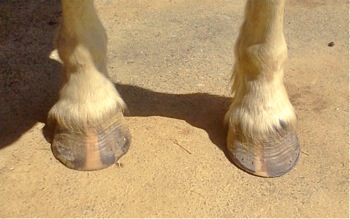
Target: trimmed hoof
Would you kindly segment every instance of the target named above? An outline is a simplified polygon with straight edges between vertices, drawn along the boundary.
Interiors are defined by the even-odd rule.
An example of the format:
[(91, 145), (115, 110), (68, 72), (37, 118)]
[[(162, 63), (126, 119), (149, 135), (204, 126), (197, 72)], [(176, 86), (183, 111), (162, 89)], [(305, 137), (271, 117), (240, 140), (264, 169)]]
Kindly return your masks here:
[(300, 148), (297, 135), (294, 130), (294, 129), (283, 126), (279, 130), (275, 130), (264, 137), (256, 138), (247, 137), (238, 126), (232, 131), (230, 126), (228, 138), (228, 151), (231, 158), (235, 165), (247, 172), (254, 175), (264, 177), (277, 177), (285, 174), (291, 170), (296, 164), (299, 158)]
[(117, 162), (117, 160), (128, 151), (131, 141), (131, 136), (128, 127), (121, 123), (120, 119), (114, 119), (113, 122), (108, 125), (104, 128), (101, 127), (97, 128), (91, 128), (84, 133), (71, 131), (66, 129), (61, 129), (60, 127), (56, 127), (52, 143), (52, 150), (55, 157), (62, 163), (69, 168), (77, 170), (97, 170), (105, 168)]

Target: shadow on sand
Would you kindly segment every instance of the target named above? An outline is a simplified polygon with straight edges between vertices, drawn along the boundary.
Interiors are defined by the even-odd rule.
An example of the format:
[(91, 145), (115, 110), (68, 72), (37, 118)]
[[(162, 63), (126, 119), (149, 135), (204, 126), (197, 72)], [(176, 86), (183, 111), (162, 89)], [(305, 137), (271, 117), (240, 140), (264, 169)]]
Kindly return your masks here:
[(126, 116), (138, 117), (159, 116), (183, 120), (195, 127), (200, 128), (206, 131), (211, 141), (221, 149), (223, 150), (226, 145), (226, 132), (224, 125), (224, 116), (228, 109), (230, 102), (230, 98), (203, 93), (183, 94), (169, 94), (156, 92), (135, 86), (116, 84), (117, 89), (125, 101), (128, 107), (128, 111), (126, 112)]

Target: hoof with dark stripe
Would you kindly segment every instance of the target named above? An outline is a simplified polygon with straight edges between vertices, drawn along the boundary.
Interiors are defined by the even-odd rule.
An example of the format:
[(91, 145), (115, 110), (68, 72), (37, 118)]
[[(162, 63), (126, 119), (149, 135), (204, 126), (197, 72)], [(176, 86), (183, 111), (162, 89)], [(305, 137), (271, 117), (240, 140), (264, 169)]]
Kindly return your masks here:
[(258, 136), (255, 138), (248, 137), (243, 133), (239, 127), (231, 128), (230, 127), (228, 139), (228, 152), (235, 165), (247, 172), (254, 175), (264, 177), (277, 177), (285, 174), (291, 170), (296, 164), (299, 158), (300, 148), (297, 135), (293, 128), (284, 126), (277, 130), (271, 131), (270, 133)]
[(121, 124), (120, 119), (115, 120), (105, 127), (102, 126), (98, 128), (91, 128), (84, 132), (76, 132), (58, 127), (56, 128), (52, 142), (52, 150), (55, 157), (62, 163), (69, 168), (77, 170), (97, 170), (105, 168), (117, 162), (118, 159), (128, 151), (131, 141), (131, 136), (128, 128), (125, 124)]

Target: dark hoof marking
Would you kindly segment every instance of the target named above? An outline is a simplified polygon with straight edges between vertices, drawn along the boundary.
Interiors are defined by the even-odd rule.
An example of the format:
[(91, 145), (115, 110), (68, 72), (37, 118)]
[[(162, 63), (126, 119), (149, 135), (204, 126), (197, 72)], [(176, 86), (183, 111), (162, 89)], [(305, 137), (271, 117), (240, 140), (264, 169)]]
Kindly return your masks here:
[(127, 152), (130, 146), (131, 140), (131, 136), (128, 128), (122, 120), (123, 120), (122, 116), (118, 116), (121, 118), (115, 119), (105, 128), (100, 127), (93, 129), (91, 128), (84, 133), (71, 131), (66, 129), (56, 128), (52, 142), (52, 150), (55, 157), (62, 163), (69, 168), (77, 170), (97, 170), (105, 168), (117, 162), (119, 158)]
[(255, 139), (246, 137), (240, 130), (240, 128), (235, 127), (234, 135), (230, 142), (228, 142), (228, 151), (233, 163), (243, 170), (254, 175), (264, 177), (276, 177), (284, 175), (294, 167), (299, 159), (300, 149), (298, 138), (294, 130), (285, 125), (278, 130), (274, 129), (274, 131), (259, 138)]

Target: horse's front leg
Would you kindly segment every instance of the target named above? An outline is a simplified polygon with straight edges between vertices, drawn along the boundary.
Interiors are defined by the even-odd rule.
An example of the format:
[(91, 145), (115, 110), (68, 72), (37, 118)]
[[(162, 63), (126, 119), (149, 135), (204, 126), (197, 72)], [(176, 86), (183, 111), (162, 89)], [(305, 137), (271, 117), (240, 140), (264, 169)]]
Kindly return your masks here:
[(108, 79), (106, 64), (107, 40), (107, 35), (96, 13), (92, 0), (62, 0), (63, 18), (56, 41), (58, 53), (63, 65), (63, 80), (58, 101), (49, 112), (48, 121), (48, 127), (55, 133), (52, 139), (52, 150), (56, 158), (69, 168), (80, 170), (95, 170), (107, 167), (114, 163), (127, 152), (130, 144), (130, 134), (128, 128), (124, 123), (122, 111), (124, 103), (115, 88), (113, 83)]
[(287, 48), (283, 32), (284, 0), (248, 0), (246, 8), (245, 20), (242, 26), (235, 48), (236, 61), (233, 75), (234, 81), (233, 88), (234, 98), (226, 117), (229, 125), (228, 142), (228, 150), (234, 163), (246, 171), (255, 175), (267, 177), (273, 177), (283, 175), (294, 167), (299, 157), (299, 144), (296, 132), (296, 117), (283, 83), (283, 70), (285, 61), (287, 57)]

